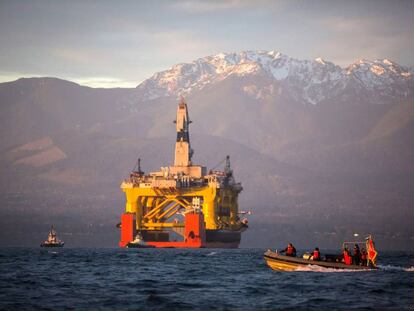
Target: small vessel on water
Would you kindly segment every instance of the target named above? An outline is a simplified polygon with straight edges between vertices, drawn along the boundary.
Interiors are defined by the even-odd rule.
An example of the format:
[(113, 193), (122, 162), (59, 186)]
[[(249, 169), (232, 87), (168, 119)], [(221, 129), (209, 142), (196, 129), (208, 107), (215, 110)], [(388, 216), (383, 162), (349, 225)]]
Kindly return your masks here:
[(130, 242), (126, 245), (126, 248), (155, 248), (155, 246), (154, 245), (150, 245), (146, 243), (142, 237), (142, 235), (138, 232), (136, 235), (134, 240)]
[(64, 242), (57, 237), (57, 235), (56, 230), (55, 230), (53, 225), (52, 224), (51, 228), (50, 232), (49, 232), (47, 240), (46, 240), (39, 246), (44, 247), (62, 247), (64, 246)]
[(374, 243), (371, 236), (368, 236), (364, 242), (343, 242), (343, 249), (346, 250), (348, 245), (352, 244), (356, 245), (361, 244), (365, 244), (367, 251), (367, 259), (359, 264), (351, 264), (343, 262), (343, 255), (326, 255), (320, 260), (314, 260), (310, 254), (304, 254), (303, 258), (290, 256), (282, 255), (276, 250), (276, 251), (267, 250), (264, 254), (264, 258), (268, 266), (272, 269), (278, 271), (294, 271), (305, 267), (314, 266), (325, 268), (344, 270), (368, 270), (377, 269), (376, 264), (377, 253), (374, 246)]

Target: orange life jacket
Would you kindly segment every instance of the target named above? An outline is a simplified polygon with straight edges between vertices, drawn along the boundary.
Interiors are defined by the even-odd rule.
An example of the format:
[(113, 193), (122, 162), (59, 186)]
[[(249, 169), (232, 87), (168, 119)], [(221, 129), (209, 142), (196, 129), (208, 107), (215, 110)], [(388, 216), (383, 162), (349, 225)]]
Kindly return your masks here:
[(288, 246), (286, 251), (286, 255), (293, 255), (294, 251), (293, 247), (292, 246)]
[(344, 263), (347, 265), (351, 265), (352, 263), (352, 257), (349, 255), (348, 251), (344, 250), (343, 255), (344, 259)]
[(319, 260), (320, 258), (320, 252), (315, 250), (313, 253), (313, 260)]

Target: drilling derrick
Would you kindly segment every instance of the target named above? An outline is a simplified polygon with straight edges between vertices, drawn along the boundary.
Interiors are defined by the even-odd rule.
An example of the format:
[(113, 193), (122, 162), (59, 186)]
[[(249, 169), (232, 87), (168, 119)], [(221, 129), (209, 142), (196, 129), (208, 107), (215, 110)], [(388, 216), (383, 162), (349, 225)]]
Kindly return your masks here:
[(247, 220), (239, 218), (238, 196), (242, 189), (241, 184), (235, 181), (230, 164), (230, 159), (227, 155), (224, 171), (207, 171), (206, 167), (192, 163), (193, 150), (191, 149), (189, 129), (190, 122), (188, 112), (187, 105), (182, 98), (177, 108), (176, 123), (176, 138), (174, 160), (174, 166), (161, 167), (160, 171), (152, 172), (145, 174), (141, 169), (140, 160), (138, 160), (138, 169), (130, 173), (129, 179), (122, 181), (121, 188), (126, 194), (125, 212), (121, 216), (121, 239), (119, 243), (120, 247), (126, 247), (133, 241), (135, 236), (142, 237), (146, 244), (155, 247), (183, 247), (198, 248), (209, 247), (238, 248), (241, 238), (241, 233), (247, 229)]
[(174, 123), (176, 123), (176, 128), (177, 136), (175, 148), (175, 152), (174, 165), (176, 167), (183, 166), (187, 167), (191, 165), (191, 159), (193, 151), (191, 149), (189, 134), (189, 126), (190, 122), (188, 116), (187, 106), (183, 100), (182, 100), (178, 106), (177, 111), (177, 117)]

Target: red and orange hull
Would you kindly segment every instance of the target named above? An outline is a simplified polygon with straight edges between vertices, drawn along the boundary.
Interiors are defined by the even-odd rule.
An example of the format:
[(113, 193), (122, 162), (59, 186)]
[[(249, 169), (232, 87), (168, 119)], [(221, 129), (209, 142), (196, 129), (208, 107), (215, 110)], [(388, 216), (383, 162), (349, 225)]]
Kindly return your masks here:
[[(159, 231), (158, 234), (152, 234), (152, 232), (142, 232), (145, 240), (146, 244), (154, 246), (157, 248), (238, 248), (240, 243), (241, 235), (241, 230), (236, 231), (228, 230), (206, 230), (203, 215), (202, 213), (188, 213), (185, 217), (185, 222), (184, 237), (183, 241), (168, 241), (168, 234)], [(121, 217), (121, 240), (119, 243), (119, 247), (126, 247), (134, 238), (136, 232), (135, 227), (134, 215), (132, 214), (124, 213)]]

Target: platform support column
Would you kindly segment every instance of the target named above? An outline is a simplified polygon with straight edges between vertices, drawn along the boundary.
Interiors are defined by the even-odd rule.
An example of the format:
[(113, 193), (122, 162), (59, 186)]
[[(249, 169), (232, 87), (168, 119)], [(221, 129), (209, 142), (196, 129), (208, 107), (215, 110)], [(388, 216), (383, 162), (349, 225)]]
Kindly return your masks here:
[(188, 212), (185, 216), (185, 233), (186, 243), (195, 247), (204, 247), (206, 243), (206, 231), (205, 226), (204, 217), (202, 213), (196, 213), (192, 214)]
[(135, 232), (134, 219), (134, 214), (130, 213), (123, 213), (121, 216), (121, 241), (119, 242), (119, 246), (122, 247), (126, 247), (126, 246), (129, 242), (133, 241)]

